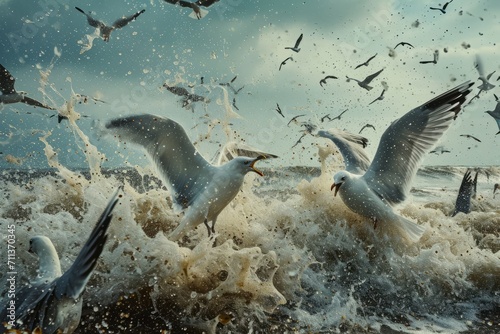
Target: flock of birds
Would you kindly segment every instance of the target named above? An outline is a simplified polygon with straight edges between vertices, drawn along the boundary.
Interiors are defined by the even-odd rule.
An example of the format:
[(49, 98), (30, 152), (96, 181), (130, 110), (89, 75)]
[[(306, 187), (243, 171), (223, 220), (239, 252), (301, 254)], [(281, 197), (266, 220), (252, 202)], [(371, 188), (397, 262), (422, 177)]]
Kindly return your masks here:
[[(418, 168), (423, 160), (450, 126), (462, 110), (473, 83), (465, 82), (409, 111), (396, 120), (384, 131), (374, 158), (370, 159), (364, 151), (368, 140), (360, 135), (365, 128), (376, 128), (368, 123), (356, 134), (340, 130), (318, 130), (316, 125), (298, 122), (299, 115), (292, 118), (287, 125), (296, 123), (305, 128), (307, 133), (329, 139), (337, 146), (344, 159), (345, 169), (334, 174), (331, 189), (349, 209), (373, 222), (373, 227), (383, 231), (394, 230), (404, 242), (416, 243), (425, 232), (423, 227), (395, 213), (394, 206), (405, 201)], [(278, 156), (253, 149), (239, 150), (246, 156), (231, 156), (228, 162), (213, 165), (198, 152), (182, 126), (173, 120), (160, 116), (142, 114), (112, 119), (106, 123), (104, 131), (118, 140), (133, 143), (143, 148), (157, 167), (168, 188), (175, 209), (183, 211), (183, 217), (177, 228), (168, 235), (169, 240), (178, 241), (202, 223), (206, 226), (209, 237), (216, 238), (215, 224), (218, 216), (239, 192), (245, 177), (249, 172), (264, 175), (255, 165), (258, 161)], [(5, 326), (30, 330), (41, 329), (43, 333), (73, 332), (79, 323), (82, 304), (82, 294), (105, 244), (113, 210), (118, 201), (118, 194), (114, 194), (74, 263), (65, 273), (61, 272), (59, 259), (51, 240), (42, 236), (35, 236), (30, 241), (30, 250), (40, 257), (38, 277), (19, 291), (15, 319)], [(51, 110), (55, 109), (28, 97), (14, 88), (15, 79), (6, 68), (0, 65), (0, 103), (6, 104), (19, 102)], [(470, 211), (470, 198), (476, 193), (477, 173), (474, 178), (468, 170), (463, 179), (453, 214)], [(144, 10), (118, 20), (109, 27), (77, 7), (76, 9), (87, 17), (88, 24), (98, 29), (103, 40), (108, 41), (112, 30), (122, 28), (142, 14)], [(176, 95), (183, 96), (186, 101), (203, 101), (207, 98), (190, 93), (186, 88), (164, 84), (164, 88)], [(198, 18), (202, 18), (199, 6), (209, 6), (217, 1), (199, 0), (193, 3), (176, 0), (166, 2), (192, 8)], [(368, 91), (372, 89), (370, 83), (384, 70), (382, 69), (361, 80), (346, 77)], [(482, 81), (481, 92), (492, 88), (488, 80), (492, 77), (481, 75), (481, 65), (477, 65)], [(500, 128), (500, 101), (495, 110), (487, 112), (495, 118)], [(236, 95), (242, 88), (234, 88), (235, 77), (230, 81), (219, 85), (230, 87)], [(340, 120), (347, 109), (335, 117), (323, 116), (320, 122)], [(293, 47), (285, 47), (295, 52), (300, 52), (301, 34)], [(2, 305), (1, 319), (9, 319), (7, 305)], [(330, 75), (319, 81), (322, 88), (328, 79), (339, 79)], [(355, 67), (367, 66), (378, 54)], [(444, 13), (451, 0), (441, 8), (431, 8)], [(410, 43), (402, 42), (395, 46), (414, 47)], [(286, 117), (277, 103), (275, 112)], [(385, 88), (380, 95), (371, 104), (384, 98)], [(279, 64), (281, 69), (291, 57)], [(481, 141), (470, 135), (463, 135), (477, 141)], [(493, 192), (500, 188), (497, 183)], [(436, 55), (432, 63), (438, 62)]]

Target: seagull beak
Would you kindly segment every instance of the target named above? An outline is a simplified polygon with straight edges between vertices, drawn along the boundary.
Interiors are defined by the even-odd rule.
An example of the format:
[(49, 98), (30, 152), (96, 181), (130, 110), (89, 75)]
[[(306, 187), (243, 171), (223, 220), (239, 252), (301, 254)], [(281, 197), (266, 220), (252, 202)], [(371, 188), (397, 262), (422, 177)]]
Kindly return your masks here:
[(250, 168), (252, 168), (252, 172), (253, 171), (261, 176), (264, 176), (264, 174), (254, 166), (257, 161), (264, 159), (266, 159), (266, 156), (262, 155), (260, 155), (252, 161), (250, 165)]
[(335, 187), (334, 197), (336, 197), (337, 193), (339, 189), (342, 184), (343, 183), (333, 183), (331, 187), (331, 190), (332, 192)]

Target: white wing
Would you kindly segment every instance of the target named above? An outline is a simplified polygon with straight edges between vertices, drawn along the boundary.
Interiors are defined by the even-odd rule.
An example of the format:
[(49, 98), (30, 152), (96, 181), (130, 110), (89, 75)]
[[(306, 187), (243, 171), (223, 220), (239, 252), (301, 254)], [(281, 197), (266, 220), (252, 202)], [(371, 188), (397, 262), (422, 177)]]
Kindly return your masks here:
[(434, 146), (451, 124), (465, 101), (466, 95), (470, 93), (470, 88), (473, 84), (468, 81), (458, 86), (412, 110), (391, 124), (386, 130), (383, 135), (372, 163), (363, 177), (369, 186), (380, 196), (392, 205), (404, 201), (411, 185), (412, 180), (424, 155)]
[(215, 167), (208, 163), (196, 150), (181, 125), (170, 119), (147, 114), (114, 119), (106, 123), (106, 128), (116, 135), (125, 142), (129, 141), (144, 147), (156, 165), (172, 195), (173, 203), (182, 208), (186, 208), (192, 204), (198, 195), (202, 193), (211, 180), (215, 171)]
[(363, 174), (368, 168), (370, 164), (370, 160), (363, 149), (366, 147), (368, 141), (366, 138), (359, 135), (337, 129), (331, 129), (327, 131), (323, 130), (317, 132), (318, 136), (330, 139), (337, 146), (343, 157), (346, 166), (346, 170), (354, 174)]
[(246, 144), (240, 142), (230, 141), (223, 146), (218, 153), (217, 165), (220, 166), (233, 159), (239, 156), (243, 156), (252, 158), (256, 158), (263, 155), (267, 158), (277, 158), (278, 156), (268, 153), (259, 150)]

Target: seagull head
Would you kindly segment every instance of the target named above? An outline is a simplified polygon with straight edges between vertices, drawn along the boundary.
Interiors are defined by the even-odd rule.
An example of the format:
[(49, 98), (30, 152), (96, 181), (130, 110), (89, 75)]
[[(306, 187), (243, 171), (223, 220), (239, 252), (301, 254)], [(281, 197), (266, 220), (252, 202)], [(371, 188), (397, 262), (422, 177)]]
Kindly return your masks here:
[(238, 171), (242, 172), (242, 174), (245, 174), (249, 172), (255, 172), (261, 176), (265, 175), (262, 172), (255, 167), (255, 163), (260, 160), (265, 159), (266, 159), (266, 155), (260, 155), (255, 158), (243, 157), (237, 157), (233, 159), (234, 163), (233, 163)]
[(332, 192), (335, 188), (334, 196), (336, 196), (340, 188), (349, 177), (348, 173), (345, 171), (340, 171), (342, 172), (337, 172), (334, 176), (334, 182), (331, 187)]

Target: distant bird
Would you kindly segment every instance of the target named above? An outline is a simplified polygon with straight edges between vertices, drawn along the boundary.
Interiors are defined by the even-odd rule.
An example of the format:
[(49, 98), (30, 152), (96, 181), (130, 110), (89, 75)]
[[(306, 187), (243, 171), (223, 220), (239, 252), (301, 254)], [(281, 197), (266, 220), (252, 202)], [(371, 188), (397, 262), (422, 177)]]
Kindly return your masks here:
[(473, 139), (477, 141), (477, 142), (481, 142), (482, 141), (477, 138), (471, 135), (467, 134), (464, 134), (460, 135), (460, 136)]
[(362, 66), (368, 66), (370, 61), (376, 57), (378, 53), (377, 53), (371, 57), (366, 61), (365, 62), (360, 64), (355, 67), (355, 69), (356, 69)]
[(435, 50), (433, 56), (433, 60), (429, 61), (420, 61), (420, 64), (429, 64), (427, 63), (437, 64), (439, 57), (439, 50)]
[(383, 89), (379, 97), (378, 97), (368, 104), (370, 105), (379, 100), (383, 100), (384, 98), (384, 94), (386, 90), (384, 89)]
[(186, 1), (182, 0), (164, 0), (165, 2), (176, 5), (177, 4), (181, 6), (181, 7), (190, 8), (193, 10), (194, 14), (197, 19), (201, 19), (203, 15), (201, 9), (198, 7), (202, 6), (204, 7), (208, 7), (217, 2), (220, 0), (200, 0), (193, 2)]
[(336, 197), (338, 193), (345, 205), (353, 212), (372, 221), (375, 228), (382, 229), (383, 233), (391, 237), (394, 235), (409, 242), (417, 242), (425, 231), (423, 227), (410, 220), (399, 215), (394, 210), (394, 206), (403, 202), (407, 197), (419, 167), (422, 161), (431, 148), (443, 135), (453, 123), (453, 119), (461, 111), (461, 107), (470, 91), (472, 83), (465, 82), (411, 110), (392, 122), (382, 135), (375, 155), (363, 175), (353, 168), (359, 166), (351, 165), (354, 157), (359, 158), (359, 156), (343, 156), (347, 168), (334, 174), (331, 189)]
[(379, 70), (379, 71), (372, 74), (368, 76), (362, 81), (352, 78), (346, 76), (348, 80), (353, 80), (357, 82), (359, 86), (369, 91), (370, 90), (374, 87), (369, 86), (369, 85), (373, 79), (375, 79), (384, 69)]
[(363, 126), (358, 133), (358, 134), (362, 134), (361, 133), (365, 128), (369, 128), (367, 127), (374, 129), (372, 130), (376, 130), (374, 126), (370, 124), (367, 124)]
[(182, 107), (185, 108), (191, 106), (192, 103), (197, 102), (206, 102), (210, 101), (203, 96), (192, 93), (189, 92), (186, 88), (177, 86), (171, 86), (166, 83), (164, 83), (162, 87), (166, 88), (169, 91), (175, 95), (182, 96)]
[(328, 114), (324, 115), (324, 116), (320, 118), (320, 120), (322, 123), (326, 120), (324, 119), (328, 119), (328, 121), (332, 121), (333, 120), (330, 116), (330, 114)]
[(338, 77), (331, 75), (329, 75), (319, 81), (321, 87), (323, 87), (323, 84), (326, 84), (326, 80), (329, 79), (338, 79)]
[(489, 81), (491, 77), (495, 72), (496, 71), (494, 71), (486, 76), (485, 77), (485, 73), (483, 63), (479, 55), (476, 55), (475, 62), (475, 67), (477, 70), (479, 74), (479, 76), (478, 80), (479, 80), (483, 81), (481, 85), (477, 87), (480, 91), (487, 91), (492, 89), (496, 86), (492, 84)]
[(224, 86), (230, 86), (232, 82), (233, 83), (237, 78), (237, 75), (233, 77), (230, 82), (224, 83), (219, 83), (219, 85)]
[(304, 116), (305, 116), (305, 114), (301, 114), (301, 115), (294, 116), (287, 124), (288, 127), (291, 122), (296, 122), (297, 118)]
[(301, 34), (296, 41), (295, 45), (293, 46), (295, 47), (285, 47), (285, 49), (291, 49), (293, 51), (298, 53), (300, 50), (299, 46), (303, 37), (303, 34)]
[[(494, 118), (497, 123), (497, 125), (500, 131), (500, 101), (498, 101), (494, 110), (490, 111), (486, 111), (486, 113), (487, 113)], [(496, 134), (496, 135), (500, 134), (500, 132), (499, 130)]]
[(466, 214), (470, 213), (471, 198), (473, 195), (477, 186), (477, 177), (478, 173), (476, 172), (475, 178), (472, 179), (470, 170), (467, 170), (463, 177), (456, 201), (455, 207), (453, 212), (451, 216), (455, 216), (457, 213), (462, 212)]
[(429, 153), (435, 153), (437, 155), (445, 153), (450, 153), (451, 151), (447, 149), (443, 146), (437, 146), (435, 149), (430, 151)]
[(392, 49), (396, 49), (399, 45), (403, 46), (407, 45), (411, 48), (415, 48), (414, 47), (412, 44), (405, 42), (400, 42)]
[[(30, 239), (29, 251), (38, 256), (39, 260), (39, 267), (36, 279), (32, 280), (29, 284), (16, 286), (17, 290), (15, 296), (15, 327), (35, 334), (37, 327), (40, 333), (73, 333), (79, 324), (81, 315), (83, 299), (82, 295), (102, 252), (108, 236), (107, 231), (112, 219), (112, 212), (118, 200), (116, 193), (111, 199), (75, 260), (68, 270), (62, 275), (59, 257), (53, 244), (47, 236), (35, 236)], [(7, 305), (0, 305), (0, 315), (3, 322), (7, 318)]]
[(306, 133), (304, 133), (291, 148), (293, 148), (297, 146), (298, 144), (302, 142), (302, 140), (306, 135)]
[(281, 62), (280, 67), (279, 65), (279, 70), (281, 70), (281, 67), (286, 64), (286, 63), (288, 60), (292, 60), (293, 62), (293, 58), (291, 57), (289, 57), (287, 58)]
[(78, 11), (86, 15), (88, 24), (91, 26), (99, 29), (100, 36), (102, 37), (104, 41), (108, 42), (110, 38), (110, 35), (113, 30), (122, 28), (129, 24), (130, 22), (135, 20), (140, 15), (145, 12), (145, 8), (134, 14), (127, 17), (123, 17), (115, 21), (112, 26), (108, 26), (104, 23), (100, 21), (95, 19), (88, 13), (87, 13), (78, 7), (75, 7)]
[(3, 93), (0, 96), (0, 104), (9, 104), (21, 102), (26, 104), (51, 110), (57, 110), (31, 98), (27, 97), (27, 93), (22, 91), (17, 92), (15, 89), (15, 79), (10, 73), (4, 66), (0, 64), (0, 91)]
[(446, 2), (443, 6), (442, 8), (430, 7), (431, 10), (437, 10), (441, 11), (442, 14), (446, 14), (446, 10), (447, 6), (454, 0), (449, 0), (451, 1)]
[(341, 120), (341, 116), (346, 112), (349, 110), (347, 109), (346, 109), (343, 111), (337, 116), (331, 119), (334, 120), (336, 119)]
[(240, 109), (236, 106), (236, 102), (235, 98), (233, 98), (233, 102), (232, 103), (233, 107), (237, 110), (238, 110)]
[(284, 114), (283, 114), (281, 109), (278, 103), (276, 103), (276, 108), (275, 110), (284, 118), (285, 118)]

